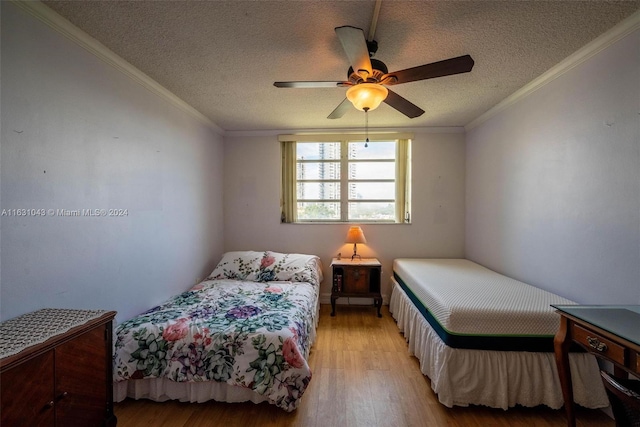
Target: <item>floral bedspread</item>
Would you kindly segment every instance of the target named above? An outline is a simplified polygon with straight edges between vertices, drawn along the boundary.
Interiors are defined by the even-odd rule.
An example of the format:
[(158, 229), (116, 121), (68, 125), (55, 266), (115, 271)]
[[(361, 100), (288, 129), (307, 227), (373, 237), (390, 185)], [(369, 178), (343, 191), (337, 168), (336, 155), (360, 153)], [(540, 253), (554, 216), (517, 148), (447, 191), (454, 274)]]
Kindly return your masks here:
[[(216, 381), (250, 389), (267, 398), (269, 402), (289, 411), (295, 410), (312, 376), (307, 360), (316, 322), (316, 309), (318, 285), (305, 282), (274, 281), (266, 282), (226, 279), (208, 280), (135, 318), (121, 323), (116, 330), (114, 370), (115, 382), (133, 379), (165, 377), (176, 382)], [(260, 264), (273, 264), (273, 260), (265, 253)]]

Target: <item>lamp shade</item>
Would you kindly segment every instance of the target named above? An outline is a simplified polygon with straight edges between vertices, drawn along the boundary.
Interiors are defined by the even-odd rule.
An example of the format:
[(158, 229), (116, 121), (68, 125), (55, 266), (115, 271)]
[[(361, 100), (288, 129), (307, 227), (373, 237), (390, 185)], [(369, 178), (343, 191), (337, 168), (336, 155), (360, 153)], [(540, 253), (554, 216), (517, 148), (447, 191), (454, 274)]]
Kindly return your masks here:
[(345, 243), (365, 243), (367, 242), (365, 236), (361, 227), (357, 226), (351, 226), (348, 231), (345, 241)]
[(376, 109), (386, 98), (388, 94), (388, 89), (381, 84), (369, 83), (361, 83), (350, 87), (346, 92), (346, 96), (358, 110), (365, 111), (370, 111)]

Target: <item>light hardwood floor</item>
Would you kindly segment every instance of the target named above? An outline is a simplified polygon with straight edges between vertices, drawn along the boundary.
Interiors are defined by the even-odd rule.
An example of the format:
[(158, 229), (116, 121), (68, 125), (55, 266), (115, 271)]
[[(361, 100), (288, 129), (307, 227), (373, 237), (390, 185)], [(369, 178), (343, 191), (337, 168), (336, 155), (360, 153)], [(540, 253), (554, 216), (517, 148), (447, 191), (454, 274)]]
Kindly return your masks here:
[[(482, 407), (448, 408), (440, 404), (431, 389), (429, 380), (420, 373), (418, 360), (408, 354), (406, 342), (389, 313), (387, 307), (383, 307), (383, 318), (377, 318), (373, 307), (337, 306), (337, 317), (330, 317), (330, 306), (322, 305), (317, 339), (312, 349), (309, 361), (314, 375), (297, 410), (290, 414), (269, 404), (208, 402), (200, 404), (173, 402), (158, 403), (145, 400), (136, 401), (129, 399), (117, 404), (115, 408), (119, 427), (149, 426), (160, 427), (249, 426), (445, 426), (505, 426), (567, 426), (562, 410), (551, 410), (545, 407), (531, 408), (513, 408), (507, 411)], [(577, 427), (615, 426), (614, 422), (600, 411), (577, 408)]]

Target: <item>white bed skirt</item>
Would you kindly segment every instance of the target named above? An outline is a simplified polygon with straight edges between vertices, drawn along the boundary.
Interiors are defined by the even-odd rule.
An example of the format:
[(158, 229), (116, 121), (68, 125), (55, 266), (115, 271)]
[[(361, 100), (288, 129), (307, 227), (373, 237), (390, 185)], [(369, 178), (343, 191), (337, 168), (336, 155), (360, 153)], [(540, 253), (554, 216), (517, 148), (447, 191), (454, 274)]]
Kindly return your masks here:
[[(518, 405), (529, 407), (544, 405), (556, 410), (563, 406), (563, 398), (553, 353), (514, 352), (451, 348), (444, 343), (400, 287), (394, 283), (389, 308), (408, 344), (409, 352), (419, 358), (421, 372), (430, 379), (432, 388), (441, 403), (448, 407), (458, 406), (479, 405), (505, 409)], [(600, 377), (598, 364), (594, 356), (587, 353), (571, 353), (570, 366), (573, 384), (574, 399), (577, 404), (589, 408), (603, 408), (610, 405)]]
[(177, 382), (162, 378), (142, 379), (125, 381), (114, 383), (114, 401), (119, 402), (128, 397), (135, 399), (148, 399), (159, 402), (170, 400), (178, 400), (183, 402), (200, 403), (212, 400), (223, 402), (241, 402), (250, 401), (257, 404), (269, 400), (265, 397), (256, 393), (249, 389), (216, 382)]

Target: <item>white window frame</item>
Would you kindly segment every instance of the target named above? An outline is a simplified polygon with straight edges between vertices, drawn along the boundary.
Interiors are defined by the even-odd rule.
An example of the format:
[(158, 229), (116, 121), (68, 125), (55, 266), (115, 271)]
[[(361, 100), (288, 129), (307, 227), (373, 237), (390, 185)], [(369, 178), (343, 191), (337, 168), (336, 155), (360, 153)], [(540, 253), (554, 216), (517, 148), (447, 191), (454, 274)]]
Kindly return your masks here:
[[(413, 135), (404, 133), (369, 135), (370, 144), (379, 141), (396, 141), (396, 153), (393, 160), (389, 159), (349, 159), (349, 143), (362, 143), (365, 139), (364, 135), (354, 134), (310, 135), (280, 135), (279, 139), (282, 144), (282, 176), (281, 221), (289, 223), (385, 223), (389, 224), (410, 223), (411, 165), (410, 146)], [(318, 182), (333, 183), (338, 182), (340, 186), (340, 198), (335, 201), (340, 204), (340, 219), (297, 219), (297, 167), (298, 163), (338, 162), (341, 168), (339, 180), (330, 180), (308, 179), (303, 182)], [(374, 203), (381, 202), (395, 203), (396, 220), (379, 220), (374, 219), (366, 220), (349, 220), (349, 203)], [(328, 142), (340, 144), (340, 159), (333, 159), (321, 160), (316, 159), (306, 160), (298, 160), (296, 154), (297, 143), (306, 142)], [(374, 163), (394, 163), (396, 171), (394, 179), (350, 179), (349, 174), (349, 164), (356, 164), (361, 162)], [(350, 184), (355, 182), (360, 183), (395, 183), (395, 199), (349, 199), (350, 189)], [(305, 199), (304, 202), (327, 202), (327, 199)], [(400, 140), (406, 140), (400, 151)], [(399, 156), (405, 157), (400, 160)]]

